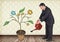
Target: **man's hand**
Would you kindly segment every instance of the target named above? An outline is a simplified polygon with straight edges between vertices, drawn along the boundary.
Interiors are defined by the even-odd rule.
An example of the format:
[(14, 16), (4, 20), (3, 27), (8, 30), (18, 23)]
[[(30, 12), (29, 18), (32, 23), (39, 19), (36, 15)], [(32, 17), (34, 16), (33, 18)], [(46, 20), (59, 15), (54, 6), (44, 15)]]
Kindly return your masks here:
[(44, 22), (40, 19), (37, 19), (42, 22)]

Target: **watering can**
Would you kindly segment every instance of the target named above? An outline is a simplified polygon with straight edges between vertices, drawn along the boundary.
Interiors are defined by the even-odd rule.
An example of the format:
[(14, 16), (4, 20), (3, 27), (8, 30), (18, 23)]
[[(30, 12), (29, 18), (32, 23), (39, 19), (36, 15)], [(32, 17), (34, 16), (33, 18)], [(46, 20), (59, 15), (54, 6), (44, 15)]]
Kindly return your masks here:
[(42, 26), (42, 23), (41, 25), (40, 20), (37, 20), (35, 24), (35, 29), (31, 30), (31, 32), (32, 32), (36, 30), (41, 30)]

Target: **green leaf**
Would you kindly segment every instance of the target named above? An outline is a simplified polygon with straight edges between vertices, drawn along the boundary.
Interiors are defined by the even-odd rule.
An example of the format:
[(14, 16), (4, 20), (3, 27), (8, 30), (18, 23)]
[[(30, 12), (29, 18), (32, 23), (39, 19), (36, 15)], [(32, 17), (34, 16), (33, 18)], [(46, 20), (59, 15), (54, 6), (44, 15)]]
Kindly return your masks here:
[(7, 25), (8, 23), (9, 25), (9, 21), (6, 21), (3, 26)]
[(26, 21), (30, 23), (33, 24), (33, 21), (31, 20)]
[(23, 12), (25, 9), (25, 7), (19, 11), (19, 13)]

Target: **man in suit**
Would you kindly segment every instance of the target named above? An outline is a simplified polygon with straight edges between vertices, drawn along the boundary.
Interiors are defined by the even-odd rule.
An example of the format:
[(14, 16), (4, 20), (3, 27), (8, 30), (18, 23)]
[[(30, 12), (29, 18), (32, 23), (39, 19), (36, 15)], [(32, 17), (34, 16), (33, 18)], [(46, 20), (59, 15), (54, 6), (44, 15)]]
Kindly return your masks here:
[(48, 7), (43, 3), (42, 2), (39, 6), (42, 10), (42, 12), (39, 18), (41, 22), (42, 21), (45, 21), (46, 27), (46, 34), (43, 39), (47, 39), (47, 41), (52, 41), (53, 28), (54, 21), (54, 17), (53, 16), (50, 8)]

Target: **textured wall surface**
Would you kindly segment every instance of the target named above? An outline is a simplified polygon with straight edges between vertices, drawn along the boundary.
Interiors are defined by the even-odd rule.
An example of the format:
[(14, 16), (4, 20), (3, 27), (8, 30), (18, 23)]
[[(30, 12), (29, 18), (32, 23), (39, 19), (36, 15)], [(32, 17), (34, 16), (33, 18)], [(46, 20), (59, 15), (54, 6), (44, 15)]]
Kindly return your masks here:
[[(37, 31), (39, 30), (33, 32), (32, 34), (30, 31), (35, 28), (34, 25), (37, 19), (38, 19), (41, 13), (41, 9), (39, 8), (39, 4), (42, 2), (46, 4), (47, 6), (51, 8), (53, 14), (55, 19), (55, 22), (53, 32), (54, 35), (60, 35), (60, 23), (59, 25), (60, 21), (60, 1), (58, 0), (51, 0), (53, 1), (49, 0), (50, 1), (46, 0), (45, 1), (43, 0), (27, 0), (29, 1), (25, 0), (9, 0), (11, 1), (7, 0), (0, 0), (0, 34), (3, 35), (16, 35), (16, 32), (19, 28), (18, 24), (16, 22), (12, 22), (6, 26), (3, 26), (3, 25), (5, 21), (10, 19), (10, 14), (11, 10), (15, 10), (17, 13), (19, 10), (20, 9), (23, 7), (27, 8), (25, 9), (25, 13), (28, 9), (30, 9), (34, 12), (33, 13), (31, 17), (31, 18), (34, 22), (34, 24), (33, 24), (29, 26), (25, 26), (23, 23), (22, 28), (23, 29), (26, 31), (26, 35), (44, 35), (45, 33), (45, 23), (43, 21), (42, 24), (43, 26), (41, 30)], [(24, 26), (23, 27), (23, 25), (24, 25)]]

